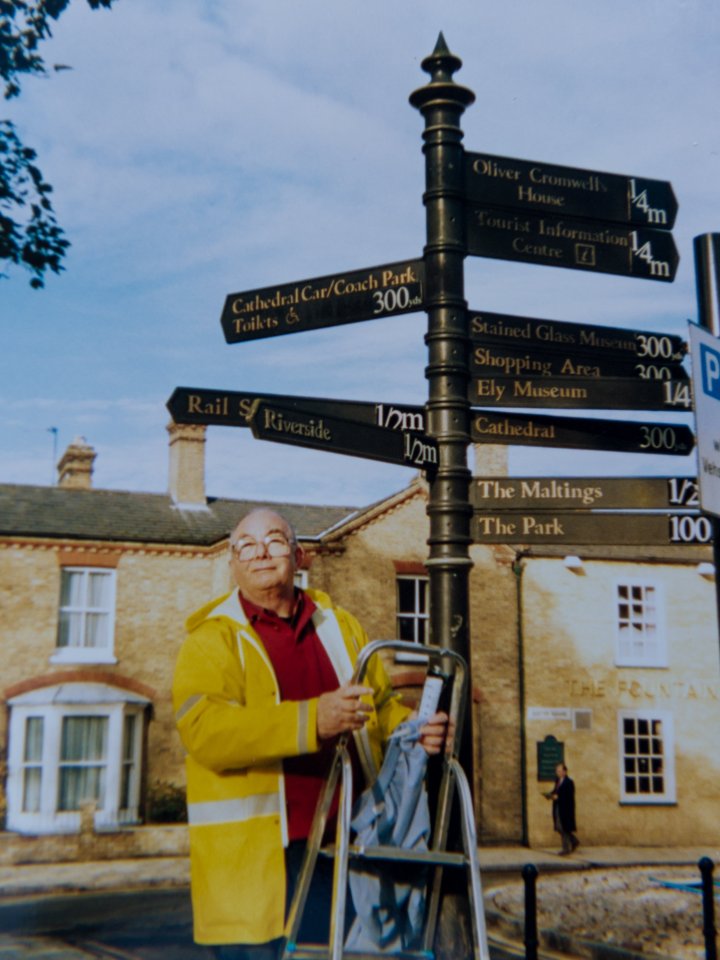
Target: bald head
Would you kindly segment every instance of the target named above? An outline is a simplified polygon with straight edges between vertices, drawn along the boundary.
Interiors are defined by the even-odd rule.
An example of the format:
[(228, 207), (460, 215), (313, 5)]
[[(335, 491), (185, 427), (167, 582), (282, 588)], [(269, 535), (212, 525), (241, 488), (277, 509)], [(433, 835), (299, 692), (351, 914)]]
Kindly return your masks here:
[(269, 508), (254, 508), (244, 515), (237, 523), (230, 536), (230, 543), (231, 547), (243, 534), (257, 539), (256, 529), (263, 528), (268, 532), (275, 530), (282, 532), (291, 543), (295, 544), (297, 540), (295, 532), (292, 526), (281, 514)]

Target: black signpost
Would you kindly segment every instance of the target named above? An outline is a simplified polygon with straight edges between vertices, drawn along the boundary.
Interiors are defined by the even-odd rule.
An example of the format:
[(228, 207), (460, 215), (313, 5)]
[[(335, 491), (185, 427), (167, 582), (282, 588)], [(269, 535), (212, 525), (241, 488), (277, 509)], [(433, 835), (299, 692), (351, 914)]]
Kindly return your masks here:
[(478, 153), (465, 152), (465, 190), (468, 201), (496, 206), (551, 213), (568, 217), (591, 218), (611, 222), (669, 229), (673, 227), (678, 206), (671, 184), (666, 182)]
[[(441, 34), (432, 54), (421, 63), (431, 80), (409, 97), (424, 119), (426, 238), (422, 257), (228, 295), (221, 318), (226, 341), (235, 343), (426, 310), (428, 399), (425, 407), (186, 387), (177, 388), (167, 404), (176, 422), (251, 427), (256, 437), (424, 469), (429, 481), (429, 640), (459, 654), (470, 664), (468, 583), (470, 543), (630, 543), (659, 544), (707, 542), (707, 518), (680, 512), (695, 505), (683, 478), (608, 481), (476, 480), (470, 502), (469, 442), (686, 455), (693, 449), (693, 433), (683, 424), (546, 416), (496, 409), (518, 406), (684, 411), (691, 407), (691, 390), (682, 362), (688, 348), (680, 337), (659, 333), (469, 311), (464, 296), (464, 262), (467, 254), (665, 281), (674, 279), (679, 258), (670, 232), (678, 208), (670, 183), (463, 151), (460, 117), (476, 96), (452, 78), (463, 62), (449, 51)], [(679, 512), (660, 515), (560, 513), (584, 498), (615, 508), (671, 507)], [(467, 736), (460, 745), (460, 759), (472, 783), (472, 756)], [(464, 729), (472, 727), (469, 704)]]
[(419, 311), (424, 309), (424, 264), (422, 260), (414, 259), (338, 274), (231, 294), (226, 299), (221, 320), (227, 343), (240, 342)]
[[(453, 76), (463, 62), (449, 51), (441, 33), (433, 53), (422, 61), (422, 68), (430, 77), (430, 82), (412, 93), (409, 103), (423, 114), (424, 124), (426, 239), (425, 249), (428, 363), (425, 374), (428, 380), (427, 432), (438, 440), (438, 470), (430, 483), (429, 504), (429, 614), (431, 642), (450, 648), (470, 663), (468, 574), (472, 563), (469, 556), (471, 509), (468, 500), (470, 477), (467, 461), (470, 421), (467, 360), (467, 304), (464, 297), (465, 221), (463, 134), (459, 122), (464, 111), (476, 98), (472, 91), (454, 82)], [(461, 760), (469, 777), (472, 773), (472, 758), (467, 735), (461, 743)], [(469, 706), (463, 727), (472, 730)]]

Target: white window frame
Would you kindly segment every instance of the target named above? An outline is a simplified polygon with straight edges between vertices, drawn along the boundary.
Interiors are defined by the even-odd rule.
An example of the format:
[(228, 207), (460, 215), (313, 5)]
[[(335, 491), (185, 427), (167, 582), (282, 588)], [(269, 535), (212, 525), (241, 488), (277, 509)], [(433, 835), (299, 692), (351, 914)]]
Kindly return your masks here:
[[(429, 627), (429, 577), (424, 574), (396, 574), (396, 634), (400, 639), (400, 632), (399, 625), (400, 619), (411, 619), (413, 623), (413, 632), (414, 636), (412, 642), (416, 642), (420, 646), (425, 646), (425, 641), (419, 638), (420, 631), (419, 627), (420, 623), (424, 624), (422, 632), (426, 641)], [(414, 611), (399, 611), (399, 581), (414, 581)], [(422, 581), (425, 585), (425, 594), (426, 602), (424, 612), (420, 608), (420, 596), (419, 585)]]
[[(122, 740), (120, 746), (120, 757), (118, 813), (118, 821), (123, 824), (130, 824), (138, 822), (142, 759), (143, 717), (142, 711), (137, 710), (125, 710), (123, 717), (123, 725)], [(125, 729), (128, 718), (134, 718), (129, 758), (125, 752), (126, 743), (125, 734)], [(128, 803), (123, 806), (123, 790), (126, 768), (128, 768)]]
[[(668, 712), (651, 710), (619, 710), (618, 715), (618, 746), (620, 803), (632, 805), (661, 805), (674, 804), (676, 800), (675, 761), (673, 716)], [(624, 723), (626, 719), (653, 721), (660, 721), (662, 725), (663, 765), (664, 791), (660, 793), (634, 793), (626, 791), (625, 750), (625, 736)], [(647, 775), (652, 776), (652, 771)]]
[[(623, 667), (668, 668), (665, 604), (663, 584), (649, 579), (638, 579), (631, 577), (615, 580), (613, 601), (614, 605), (616, 643), (615, 656), (615, 665)], [(620, 595), (621, 587), (628, 590), (627, 604), (633, 608), (632, 590), (642, 591), (642, 598), (634, 604), (642, 609), (634, 613), (631, 608), (626, 619), (621, 617), (620, 606), (623, 601)], [(650, 637), (648, 630), (649, 622), (647, 618), (647, 593), (653, 590), (653, 600), (655, 621), (653, 625), (655, 631), (654, 638)], [(623, 628), (633, 633), (630, 637), (623, 635)], [(634, 640), (640, 645), (641, 650), (630, 649), (635, 645)]]
[[(116, 593), (116, 572), (114, 568), (86, 566), (63, 566), (61, 570), (60, 596), (62, 596), (62, 577), (67, 573), (83, 573), (87, 581), (90, 574), (102, 574), (107, 576), (109, 581), (108, 607), (91, 611), (107, 613), (108, 619), (108, 643), (106, 647), (72, 645), (58, 646), (61, 612), (66, 609), (59, 602), (56, 635), (56, 647), (50, 658), (50, 663), (105, 663), (116, 664), (117, 660), (114, 654)], [(73, 608), (74, 612), (88, 613), (92, 609), (84, 605), (83, 607)]]
[[(42, 747), (45, 737), (45, 717), (41, 714), (30, 713), (26, 718), (23, 725), (23, 740), (20, 758), (20, 785), (21, 805), (24, 809), (26, 776), (30, 770), (35, 771), (39, 774), (39, 797), (42, 798), (43, 778), (43, 752)], [(27, 734), (30, 721), (40, 721), (40, 739), (41, 743), (40, 756), (29, 760), (26, 756)]]
[[(58, 811), (59, 798), (61, 741), (64, 717), (94, 716), (107, 718), (108, 725), (104, 802), (95, 809), (94, 822), (96, 829), (109, 829), (140, 822), (139, 814), (144, 712), (149, 700), (126, 691), (100, 684), (71, 683), (36, 690), (10, 700), (7, 795), (7, 829), (23, 833), (45, 834), (78, 832), (81, 824), (81, 811)], [(41, 717), (43, 721), (40, 809), (36, 811), (23, 811), (24, 772), (28, 765), (24, 758), (26, 720), (32, 717)], [(125, 717), (130, 715), (135, 716), (128, 806), (124, 810), (120, 806), (125, 759), (123, 754)]]

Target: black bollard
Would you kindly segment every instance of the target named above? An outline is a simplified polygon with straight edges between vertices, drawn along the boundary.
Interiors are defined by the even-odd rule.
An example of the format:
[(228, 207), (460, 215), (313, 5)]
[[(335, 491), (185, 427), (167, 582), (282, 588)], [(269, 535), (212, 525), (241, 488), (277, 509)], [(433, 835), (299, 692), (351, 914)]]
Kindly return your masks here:
[(526, 952), (526, 960), (537, 960), (538, 956), (537, 905), (536, 892), (536, 883), (538, 871), (534, 864), (526, 864), (522, 869), (522, 876), (525, 886), (525, 931), (524, 940)]
[(705, 954), (706, 960), (717, 960), (717, 948), (714, 912), (714, 892), (713, 875), (714, 865), (712, 859), (703, 856), (698, 863), (702, 878), (703, 922), (703, 931), (705, 943)]

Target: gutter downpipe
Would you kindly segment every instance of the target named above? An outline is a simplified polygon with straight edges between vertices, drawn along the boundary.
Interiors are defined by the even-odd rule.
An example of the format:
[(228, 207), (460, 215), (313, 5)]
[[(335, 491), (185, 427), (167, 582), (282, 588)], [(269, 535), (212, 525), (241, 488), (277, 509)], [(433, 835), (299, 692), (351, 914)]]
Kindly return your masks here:
[(520, 766), (521, 792), (521, 841), (524, 846), (529, 847), (527, 803), (527, 746), (525, 712), (525, 691), (524, 646), (522, 592), (522, 576), (524, 569), (523, 558), (527, 555), (526, 551), (517, 551), (512, 567), (516, 580), (516, 609), (518, 660), (518, 686), (520, 721), (520, 745), (521, 749)]

